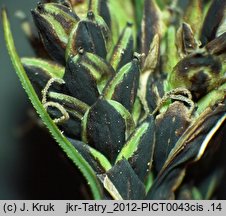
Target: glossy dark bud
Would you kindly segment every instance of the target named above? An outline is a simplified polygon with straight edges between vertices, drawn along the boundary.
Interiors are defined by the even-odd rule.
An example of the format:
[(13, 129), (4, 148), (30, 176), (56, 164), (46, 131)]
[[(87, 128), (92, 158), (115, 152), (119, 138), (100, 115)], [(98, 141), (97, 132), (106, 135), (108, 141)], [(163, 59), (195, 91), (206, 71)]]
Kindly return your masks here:
[(198, 47), (198, 43), (195, 39), (194, 36), (193, 31), (190, 25), (184, 22), (177, 32), (177, 38), (176, 42), (178, 51), (181, 58), (182, 58), (194, 52), (195, 52)]
[(226, 7), (226, 1), (224, 0), (214, 0), (216, 1), (212, 1), (212, 3), (205, 18), (202, 28), (201, 35), (200, 39), (202, 43), (202, 46), (204, 46), (209, 42), (215, 38), (217, 33), (218, 28), (220, 25), (225, 15)]
[(100, 15), (104, 20), (110, 29), (111, 29), (111, 17), (109, 8), (108, 3), (109, 3), (108, 0), (90, 0), (89, 5), (89, 9)]
[[(142, 182), (145, 178), (149, 172), (152, 166), (153, 156), (155, 144), (155, 124), (154, 117), (150, 115), (138, 126), (127, 140), (121, 151), (118, 156), (116, 161), (119, 161), (123, 159), (127, 159), (137, 175), (139, 177)], [(140, 165), (142, 162), (143, 166), (141, 168)]]
[(92, 107), (88, 110), (83, 119), (83, 141), (94, 147), (96, 149), (104, 154), (108, 158), (111, 163), (114, 163), (117, 156), (124, 144), (126, 139), (134, 128), (134, 122), (129, 112), (119, 103), (115, 101), (99, 99)]
[(60, 65), (52, 61), (49, 61), (37, 58), (22, 58), (21, 61), (29, 78), (39, 89), (43, 89), (46, 85), (48, 81), (52, 78), (62, 78), (64, 74), (64, 68)]
[(145, 86), (145, 91), (146, 89), (145, 95), (143, 95), (145, 104), (147, 104), (147, 106), (150, 111), (150, 112), (154, 111), (160, 102), (162, 97), (163, 97), (165, 91), (164, 88), (164, 82), (166, 79), (166, 75), (164, 74), (152, 73), (154, 74), (150, 74), (147, 80), (147, 82)]
[(141, 36), (140, 45), (141, 49), (140, 52), (145, 54), (146, 55), (147, 55), (149, 51), (150, 45), (155, 35), (157, 34), (161, 35), (161, 30), (162, 32), (161, 25), (161, 18), (160, 20), (161, 13), (156, 1), (150, 0), (145, 0), (144, 4), (144, 8), (141, 31)]
[(122, 67), (118, 72), (107, 85), (103, 92), (104, 97), (107, 99), (115, 100), (119, 102), (124, 106), (130, 111), (131, 111), (136, 98), (139, 85), (140, 71), (140, 63), (139, 61), (135, 56), (134, 59), (129, 63)]
[(155, 121), (156, 127), (156, 135), (155, 137), (156, 139), (154, 155), (154, 166), (156, 171), (159, 172), (164, 164), (167, 158), (171, 151), (175, 146), (176, 143), (180, 137), (187, 128), (191, 122), (189, 109), (182, 103), (177, 101), (170, 105), (166, 112), (162, 113), (157, 116)]
[(85, 143), (82, 142), (77, 140), (71, 139), (68, 140), (72, 143), (72, 144), (79, 152), (85, 159), (97, 174), (101, 174), (106, 172), (107, 171), (111, 168), (111, 166), (110, 162), (106, 159), (106, 157), (99, 152), (94, 149)]
[[(225, 108), (225, 101), (221, 104), (217, 105), (215, 104), (214, 108), (209, 108), (204, 111), (199, 117), (195, 119), (192, 123), (180, 137), (176, 143), (174, 148), (170, 152), (165, 162), (163, 167), (160, 172), (155, 179), (152, 185), (151, 190), (147, 194), (146, 199), (171, 199), (175, 198), (175, 192), (178, 188), (184, 179), (187, 166), (193, 162), (197, 162), (204, 154), (212, 141), (214, 141), (216, 137), (215, 135), (223, 125), (226, 119)], [(214, 146), (219, 146), (219, 142), (213, 142)], [(205, 167), (206, 165), (206, 156), (205, 159)], [(203, 170), (199, 170), (200, 173)]]
[(120, 35), (116, 45), (115, 46), (110, 58), (110, 62), (113, 67), (116, 71), (120, 69), (123, 66), (128, 63), (132, 60), (134, 51), (133, 48), (134, 43), (133, 39), (132, 30), (132, 25), (131, 23), (127, 23), (126, 27), (125, 27)]
[(217, 55), (225, 54), (226, 52), (226, 32), (224, 33), (207, 44), (206, 47), (207, 50), (210, 54)]
[(90, 105), (96, 102), (97, 99), (102, 92), (102, 90), (108, 81), (113, 75), (114, 71), (110, 64), (105, 61), (105, 60), (94, 54), (86, 52), (82, 49), (81, 49), (79, 54), (73, 57), (69, 58), (67, 63), (64, 78), (65, 84), (69, 91), (72, 96)]
[(87, 18), (80, 21), (76, 27), (72, 30), (67, 48), (67, 52), (66, 56), (75, 55), (78, 53), (81, 48), (85, 51), (88, 52), (95, 54), (103, 58), (106, 58), (107, 52), (107, 48), (110, 36), (109, 28), (108, 27), (104, 21), (100, 16), (96, 15), (91, 11), (90, 10), (87, 14)]
[(138, 176), (137, 176), (127, 160), (123, 159), (123, 160), (114, 165), (106, 174), (99, 175), (99, 177), (105, 188), (111, 195), (114, 199), (119, 200), (124, 200), (144, 199), (145, 195), (145, 187), (143, 183), (139, 180)]
[(196, 100), (201, 97), (220, 84), (223, 76), (224, 70), (220, 58), (210, 55), (194, 54), (183, 59), (177, 64), (172, 72), (171, 72), (169, 80), (172, 88), (184, 87), (188, 89), (192, 94), (194, 99)]
[(65, 52), (68, 41), (69, 35), (72, 29), (77, 23), (79, 19), (76, 14), (72, 12), (71, 8), (61, 4), (51, 3), (43, 4), (39, 3), (36, 9), (31, 11), (35, 24), (38, 30), (46, 50), (50, 56), (52, 58), (62, 64), (65, 64)]

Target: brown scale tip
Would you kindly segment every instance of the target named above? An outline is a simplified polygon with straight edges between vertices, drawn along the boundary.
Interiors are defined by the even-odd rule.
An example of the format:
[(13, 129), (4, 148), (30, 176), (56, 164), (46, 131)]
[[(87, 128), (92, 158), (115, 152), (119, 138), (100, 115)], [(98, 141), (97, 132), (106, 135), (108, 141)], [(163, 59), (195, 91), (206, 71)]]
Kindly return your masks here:
[(95, 16), (93, 12), (94, 11), (88, 11), (87, 16), (88, 19), (93, 20), (94, 20)]
[(35, 11), (36, 10), (32, 9), (30, 11), (32, 15), (35, 15)]
[(38, 2), (37, 5), (37, 9), (41, 14), (44, 10), (44, 8), (42, 3), (40, 2)]
[(65, 0), (62, 2), (62, 5), (69, 8), (70, 10), (72, 7), (72, 6), (70, 2)]
[(78, 53), (81, 55), (85, 54), (84, 53), (84, 49), (81, 47), (79, 48), (78, 49)]
[(133, 60), (136, 61), (141, 62), (141, 59), (143, 55), (136, 52), (133, 54)]
[(131, 22), (127, 22), (127, 26), (130, 27), (134, 26), (133, 25), (133, 23)]

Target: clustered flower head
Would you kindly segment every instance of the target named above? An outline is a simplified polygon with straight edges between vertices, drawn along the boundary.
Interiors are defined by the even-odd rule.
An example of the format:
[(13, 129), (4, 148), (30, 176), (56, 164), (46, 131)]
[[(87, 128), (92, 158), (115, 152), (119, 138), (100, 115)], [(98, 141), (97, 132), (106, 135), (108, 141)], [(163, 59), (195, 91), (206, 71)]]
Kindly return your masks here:
[[(40, 97), (44, 107), (67, 139), (87, 162), (95, 174), (100, 188), (103, 199), (194, 199), (198, 198), (209, 199), (213, 194), (208, 192), (217, 188), (223, 168), (220, 164), (213, 170), (202, 170), (204, 155), (208, 164), (212, 164), (216, 153), (212, 148), (220, 149), (221, 145), (217, 136), (225, 121), (226, 102), (225, 98), (226, 86), (225, 80), (226, 64), (226, 2), (222, 0), (205, 1), (201, 0), (182, 1), (144, 0), (121, 1), (117, 0), (77, 0), (71, 1), (43, 1), (31, 12), (38, 34), (34, 33), (29, 34), (29, 38), (36, 52), (36, 57), (22, 58), (21, 61), (28, 76)], [(214, 189), (210, 188), (214, 180)], [(194, 171), (199, 168), (199, 173)]]

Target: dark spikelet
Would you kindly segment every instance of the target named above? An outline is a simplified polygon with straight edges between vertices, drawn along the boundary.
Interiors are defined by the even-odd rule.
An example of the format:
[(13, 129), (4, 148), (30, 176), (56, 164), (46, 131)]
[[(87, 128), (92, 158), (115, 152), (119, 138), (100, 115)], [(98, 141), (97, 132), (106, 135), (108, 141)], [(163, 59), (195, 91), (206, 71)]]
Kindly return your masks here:
[[(185, 170), (188, 164), (192, 162), (197, 161), (204, 153), (205, 149), (212, 139), (214, 135), (224, 123), (226, 118), (225, 113), (225, 104), (219, 104), (215, 110), (209, 109), (202, 113), (197, 120), (193, 123), (193, 127), (189, 127), (186, 131), (180, 138), (176, 144), (174, 149), (172, 150), (163, 167), (159, 174), (155, 180), (151, 189), (148, 193), (146, 199), (175, 199), (175, 191), (179, 186), (185, 174)], [(202, 149), (202, 151), (199, 150)]]
[(154, 0), (145, 0), (144, 7), (144, 11), (142, 23), (141, 28), (141, 53), (143, 53), (147, 55), (149, 51), (150, 44), (152, 41), (155, 35), (160, 33), (160, 24), (159, 9)]
[(207, 44), (205, 48), (206, 48), (209, 53), (213, 55), (218, 55), (222, 54), (226, 52), (226, 32), (224, 33)]
[(99, 160), (99, 158), (95, 157), (97, 156), (92, 154), (92, 149), (86, 144), (80, 141), (72, 139), (69, 139), (69, 140), (73, 145), (86, 160), (89, 164), (95, 171), (98, 174), (102, 174), (106, 172), (105, 167), (103, 167)]
[(169, 106), (168, 110), (164, 113), (157, 116), (156, 121), (156, 140), (154, 158), (154, 166), (157, 172), (159, 172), (164, 164), (170, 152), (174, 147), (177, 141), (190, 124), (190, 118), (188, 113), (189, 111), (183, 103), (179, 102), (174, 102), (173, 104)]
[(126, 126), (125, 121), (119, 112), (110, 104), (104, 100), (98, 100), (90, 109), (87, 115), (87, 119), (83, 119), (86, 121), (84, 130), (86, 138), (88, 143), (96, 149), (104, 154), (110, 161), (110, 162), (114, 162), (125, 141), (125, 136)]
[(132, 24), (128, 23), (127, 22), (127, 26), (124, 29), (119, 38), (117, 44), (116, 44), (111, 57), (110, 60), (110, 61), (112, 65), (116, 71), (120, 69), (123, 66), (132, 60), (134, 51), (133, 50), (133, 46), (134, 40), (133, 42), (132, 28)]
[(189, 24), (185, 23), (183, 23), (181, 28), (178, 30), (177, 35), (177, 42), (176, 40), (178, 50), (181, 57), (183, 57), (192, 53), (198, 48), (198, 45), (194, 37), (193, 31), (192, 30)]
[[(137, 175), (140, 179), (143, 182), (145, 178), (150, 170), (152, 166), (153, 154), (155, 143), (155, 124), (154, 117), (150, 115), (141, 123), (131, 135), (126, 142), (122, 150), (119, 154), (117, 161), (118, 161), (124, 158), (127, 159)], [(143, 166), (141, 167), (140, 165), (142, 162)]]
[(221, 22), (225, 12), (226, 8), (226, 1), (224, 0), (214, 0), (208, 12), (204, 21), (202, 29), (200, 38), (202, 43), (202, 46), (204, 46), (209, 42), (215, 38), (217, 30), (218, 27)]
[(52, 61), (35, 58), (22, 58), (21, 61), (23, 65), (30, 80), (41, 90), (43, 89), (49, 80), (49, 79), (54, 78), (61, 78), (63, 77), (64, 69), (62, 66)]
[[(17, 11), (17, 16), (21, 19), (22, 29), (36, 52), (36, 57), (19, 59), (11, 32), (6, 10), (2, 9), (2, 19), (6, 46), (16, 73), (36, 110), (59, 146), (80, 170), (95, 199), (137, 200), (142, 199), (202, 199), (221, 198), (215, 191), (221, 180), (223, 187), (222, 174), (226, 165), (222, 163), (226, 148), (223, 144), (226, 130), (226, 22), (226, 0), (59, 0), (40, 0), (35, 9), (31, 11), (35, 26), (36, 33), (23, 11)], [(83, 192), (87, 196), (87, 189)]]
[(123, 67), (121, 69), (113, 78), (106, 87), (103, 94), (105, 98), (115, 100), (121, 103), (126, 108), (130, 111), (131, 111), (137, 95), (137, 93), (139, 82), (140, 71), (139, 64), (139, 60), (135, 58), (132, 62), (127, 64)]
[(98, 4), (99, 15), (103, 18), (107, 25), (108, 25), (108, 26), (110, 30), (112, 26), (111, 25), (111, 17), (108, 5), (108, 0), (99, 0), (99, 6)]
[(128, 161), (124, 159), (118, 163), (104, 175), (100, 176), (101, 181), (103, 182), (110, 183), (105, 186), (110, 185), (114, 186), (117, 191), (109, 190), (110, 188), (111, 187), (107, 188), (113, 197), (117, 198), (117, 197), (122, 199), (129, 200), (135, 200), (144, 199), (145, 193), (145, 189), (144, 184), (140, 181), (138, 177), (133, 170)]
[(191, 91), (194, 101), (203, 96), (209, 91), (216, 87), (217, 83), (219, 82), (222, 75), (222, 64), (219, 58), (215, 56), (211, 55), (206, 55), (206, 56), (195, 54), (184, 58), (176, 65), (171, 75), (170, 81), (173, 87), (177, 88), (178, 87), (185, 87)]
[[(103, 58), (106, 58), (107, 52), (107, 41), (106, 41), (108, 37), (109, 30), (105, 23), (104, 22), (100, 23), (98, 23), (93, 12), (89, 11), (87, 15), (87, 19), (81, 20), (72, 32), (70, 38), (67, 50), (69, 56), (70, 55), (76, 55), (82, 47), (83, 50), (97, 55)], [(100, 16), (99, 19), (101, 19)]]
[(94, 54), (85, 52), (81, 49), (79, 55), (69, 57), (66, 67), (65, 72), (63, 79), (66, 81), (66, 86), (70, 92), (71, 96), (75, 97), (80, 100), (88, 104), (88, 105), (92, 105), (96, 101), (103, 89), (107, 82), (112, 78), (115, 73), (113, 69), (110, 64), (100, 57)]
[[(75, 139), (81, 139), (81, 120), (77, 117), (71, 113), (69, 112), (68, 111), (69, 117), (69, 119), (67, 121), (63, 122), (60, 124), (59, 125), (60, 130), (63, 131), (66, 136)], [(54, 119), (58, 118), (62, 116), (62, 113), (58, 110), (54, 108), (50, 107), (48, 108), (48, 112), (52, 119)]]
[[(35, 24), (38, 30), (45, 48), (51, 58), (63, 65), (65, 64), (65, 52), (69, 36), (70, 31), (78, 21), (78, 17), (73, 13), (71, 11), (68, 7), (61, 5), (50, 3), (48, 4), (38, 4), (37, 8), (31, 11)], [(53, 10), (59, 11), (58, 13), (54, 13)], [(55, 29), (55, 25), (59, 27)]]
[(88, 105), (92, 105), (96, 101), (99, 96), (99, 94), (96, 81), (94, 77), (88, 68), (84, 65), (82, 61), (83, 57), (81, 56), (84, 54), (80, 54), (77, 56), (69, 58), (66, 66), (64, 78), (66, 87), (67, 87), (71, 95), (72, 96), (88, 104)]
[(164, 94), (164, 86), (163, 84), (166, 77), (165, 74), (151, 74), (148, 79), (147, 81), (146, 88), (145, 100), (147, 104), (150, 111), (154, 111), (155, 107), (156, 108)]

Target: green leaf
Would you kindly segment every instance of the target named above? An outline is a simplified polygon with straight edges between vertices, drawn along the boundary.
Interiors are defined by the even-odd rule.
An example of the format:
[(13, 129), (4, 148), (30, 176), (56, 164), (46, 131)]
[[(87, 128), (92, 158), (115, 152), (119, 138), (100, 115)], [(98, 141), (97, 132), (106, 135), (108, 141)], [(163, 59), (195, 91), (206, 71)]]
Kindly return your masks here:
[[(127, 22), (135, 23), (135, 18), (133, 13), (130, 12), (133, 11), (133, 7), (132, 2), (128, 0), (126, 1), (124, 1), (108, 0), (108, 5), (111, 17), (111, 29), (113, 37), (113, 42), (116, 43), (118, 39), (120, 32), (122, 32)], [(135, 25), (134, 26), (135, 28)]]
[(140, 29), (140, 27), (142, 19), (143, 12), (144, 0), (133, 0), (134, 4), (134, 6), (136, 21), (137, 29)]
[(3, 8), (2, 14), (4, 33), (5, 38), (8, 51), (12, 62), (16, 72), (31, 102), (44, 123), (45, 123), (47, 127), (59, 145), (67, 155), (80, 170), (85, 177), (90, 186), (92, 192), (95, 199), (101, 199), (102, 193), (100, 185), (94, 171), (86, 161), (73, 146), (63, 135), (61, 132), (53, 122), (49, 115), (47, 113), (40, 101), (28, 78), (24, 69), (17, 54), (12, 36), (9, 23), (6, 12)]

